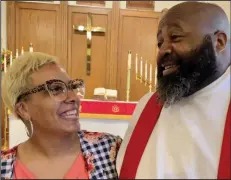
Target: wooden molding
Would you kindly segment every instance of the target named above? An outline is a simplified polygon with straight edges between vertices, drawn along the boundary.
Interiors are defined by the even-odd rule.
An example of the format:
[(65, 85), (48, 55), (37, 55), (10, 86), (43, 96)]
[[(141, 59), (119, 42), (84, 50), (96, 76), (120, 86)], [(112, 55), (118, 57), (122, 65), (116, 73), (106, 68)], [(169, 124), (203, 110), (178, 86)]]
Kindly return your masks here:
[(68, 43), (67, 35), (68, 27), (68, 1), (60, 1), (60, 4), (59, 9), (60, 7), (58, 14), (58, 18), (59, 36), (59, 42), (58, 49), (59, 49), (57, 53), (58, 53), (58, 57), (60, 58), (60, 61), (66, 70), (67, 70), (68, 64), (68, 51), (67, 53)]
[(111, 22), (113, 22), (111, 26), (111, 34), (110, 51), (110, 56), (108, 65), (109, 73), (110, 71), (109, 78), (109, 84), (108, 82), (109, 87), (113, 89), (117, 89), (117, 68), (118, 50), (119, 46), (118, 46), (119, 28), (120, 9), (120, 1), (113, 1), (112, 12)]
[(154, 10), (154, 1), (127, 1), (126, 3), (126, 7), (129, 9), (147, 9)]
[(103, 6), (104, 7), (106, 3), (104, 2), (106, 1), (83, 1), (79, 0), (81, 1), (76, 1), (77, 6), (78, 5), (82, 5), (95, 6)]
[(16, 16), (15, 1), (8, 1), (7, 4), (7, 49), (11, 50), (13, 53), (14, 54), (15, 54), (16, 48), (16, 22), (17, 24), (16, 20)]

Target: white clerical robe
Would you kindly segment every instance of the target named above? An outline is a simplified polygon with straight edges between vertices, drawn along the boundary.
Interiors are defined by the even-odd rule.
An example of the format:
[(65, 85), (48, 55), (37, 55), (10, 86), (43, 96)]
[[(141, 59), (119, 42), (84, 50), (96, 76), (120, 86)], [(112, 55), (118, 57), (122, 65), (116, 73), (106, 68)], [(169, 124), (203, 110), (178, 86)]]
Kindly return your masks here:
[[(146, 146), (137, 170), (136, 179), (171, 178), (201, 178), (216, 179), (217, 177), (220, 154), (225, 124), (230, 98), (230, 68), (228, 68), (222, 76), (211, 84), (201, 90), (173, 105), (167, 108), (163, 107), (156, 125), (150, 137)], [(117, 161), (117, 170), (120, 175), (121, 166), (123, 162), (125, 152), (135, 126), (147, 102), (154, 93), (149, 93), (142, 98), (136, 108), (133, 117), (126, 133), (121, 147), (118, 154)], [(139, 139), (137, 139), (137, 146), (139, 146)]]

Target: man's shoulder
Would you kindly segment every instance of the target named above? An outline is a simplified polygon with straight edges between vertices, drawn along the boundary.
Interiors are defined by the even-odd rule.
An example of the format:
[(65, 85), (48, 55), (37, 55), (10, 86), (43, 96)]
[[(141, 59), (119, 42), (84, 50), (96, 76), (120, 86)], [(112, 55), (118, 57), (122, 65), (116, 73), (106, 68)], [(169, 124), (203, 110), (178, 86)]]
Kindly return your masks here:
[[(156, 94), (152, 92), (149, 93), (145, 94), (138, 102), (138, 103), (135, 109), (133, 114), (133, 119), (135, 118), (136, 119), (138, 118), (143, 111), (145, 107), (151, 98), (152, 97)], [(135, 123), (134, 120), (132, 120), (132, 123)]]
[(143, 104), (146, 105), (147, 103), (151, 98), (151, 97), (155, 95), (155, 93), (154, 92), (150, 92), (146, 94), (142, 97), (141, 98), (138, 102), (138, 105), (142, 104), (143, 106)]

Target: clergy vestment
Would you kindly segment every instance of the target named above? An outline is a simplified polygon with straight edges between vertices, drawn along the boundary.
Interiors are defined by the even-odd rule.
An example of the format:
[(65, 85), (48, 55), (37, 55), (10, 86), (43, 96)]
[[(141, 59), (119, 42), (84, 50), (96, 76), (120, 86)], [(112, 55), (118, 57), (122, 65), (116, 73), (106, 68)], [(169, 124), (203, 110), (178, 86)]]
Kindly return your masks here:
[[(150, 132), (143, 150), (140, 155), (134, 152), (139, 149), (142, 143), (141, 137), (146, 133), (146, 129), (139, 129), (137, 124), (145, 108), (152, 107), (149, 102), (156, 94), (149, 93), (142, 98), (136, 108), (117, 157), (117, 170), (121, 178), (151, 179), (156, 178), (189, 178), (202, 179), (200, 178), (216, 179), (221, 171), (226, 171), (225, 174), (230, 177), (230, 160), (227, 161), (229, 167), (225, 166), (225, 170), (223, 168), (226, 163), (227, 158), (230, 158), (230, 143), (230, 121), (227, 121), (228, 117), (230, 118), (230, 111), (228, 112), (230, 101), (230, 67), (222, 76), (212, 83), (199, 91), (188, 97), (184, 98), (179, 102), (169, 107), (159, 107), (153, 104), (153, 111), (149, 111), (149, 119), (156, 115), (157, 121), (153, 128)], [(137, 164), (137, 169), (133, 170), (134, 177), (126, 177), (130, 176), (128, 172), (134, 164)], [(223, 143), (223, 135), (228, 143), (225, 149), (221, 148)], [(134, 134), (137, 129), (141, 132), (134, 141)], [(224, 136), (225, 128), (228, 134), (228, 138)], [(158, 111), (158, 107), (160, 112), (157, 116), (154, 111)], [(223, 149), (223, 161), (220, 160)], [(136, 145), (132, 147), (132, 140)], [(137, 160), (137, 156), (140, 156), (140, 160)], [(131, 159), (135, 159), (132, 163)], [(130, 158), (131, 161), (126, 161)], [(219, 168), (222, 163), (222, 168)]]

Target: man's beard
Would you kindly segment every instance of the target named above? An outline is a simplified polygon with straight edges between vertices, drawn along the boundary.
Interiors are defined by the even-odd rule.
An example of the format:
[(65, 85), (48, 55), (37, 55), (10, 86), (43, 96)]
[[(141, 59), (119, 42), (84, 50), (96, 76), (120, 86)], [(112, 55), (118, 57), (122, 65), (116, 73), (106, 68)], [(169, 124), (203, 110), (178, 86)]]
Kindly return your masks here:
[[(217, 67), (216, 62), (216, 57), (211, 37), (210, 36), (206, 36), (201, 46), (191, 51), (188, 56), (184, 59), (175, 54), (176, 56), (170, 55), (170, 61), (176, 62), (180, 66), (178, 74), (164, 76), (162, 75), (163, 71), (162, 71), (161, 67), (158, 67), (158, 74), (157, 78), (158, 80), (157, 87), (158, 99), (160, 103), (164, 103), (168, 106), (174, 104), (179, 101), (184, 97), (186, 97), (196, 92), (203, 83), (216, 72)], [(165, 61), (164, 59), (159, 62)]]

